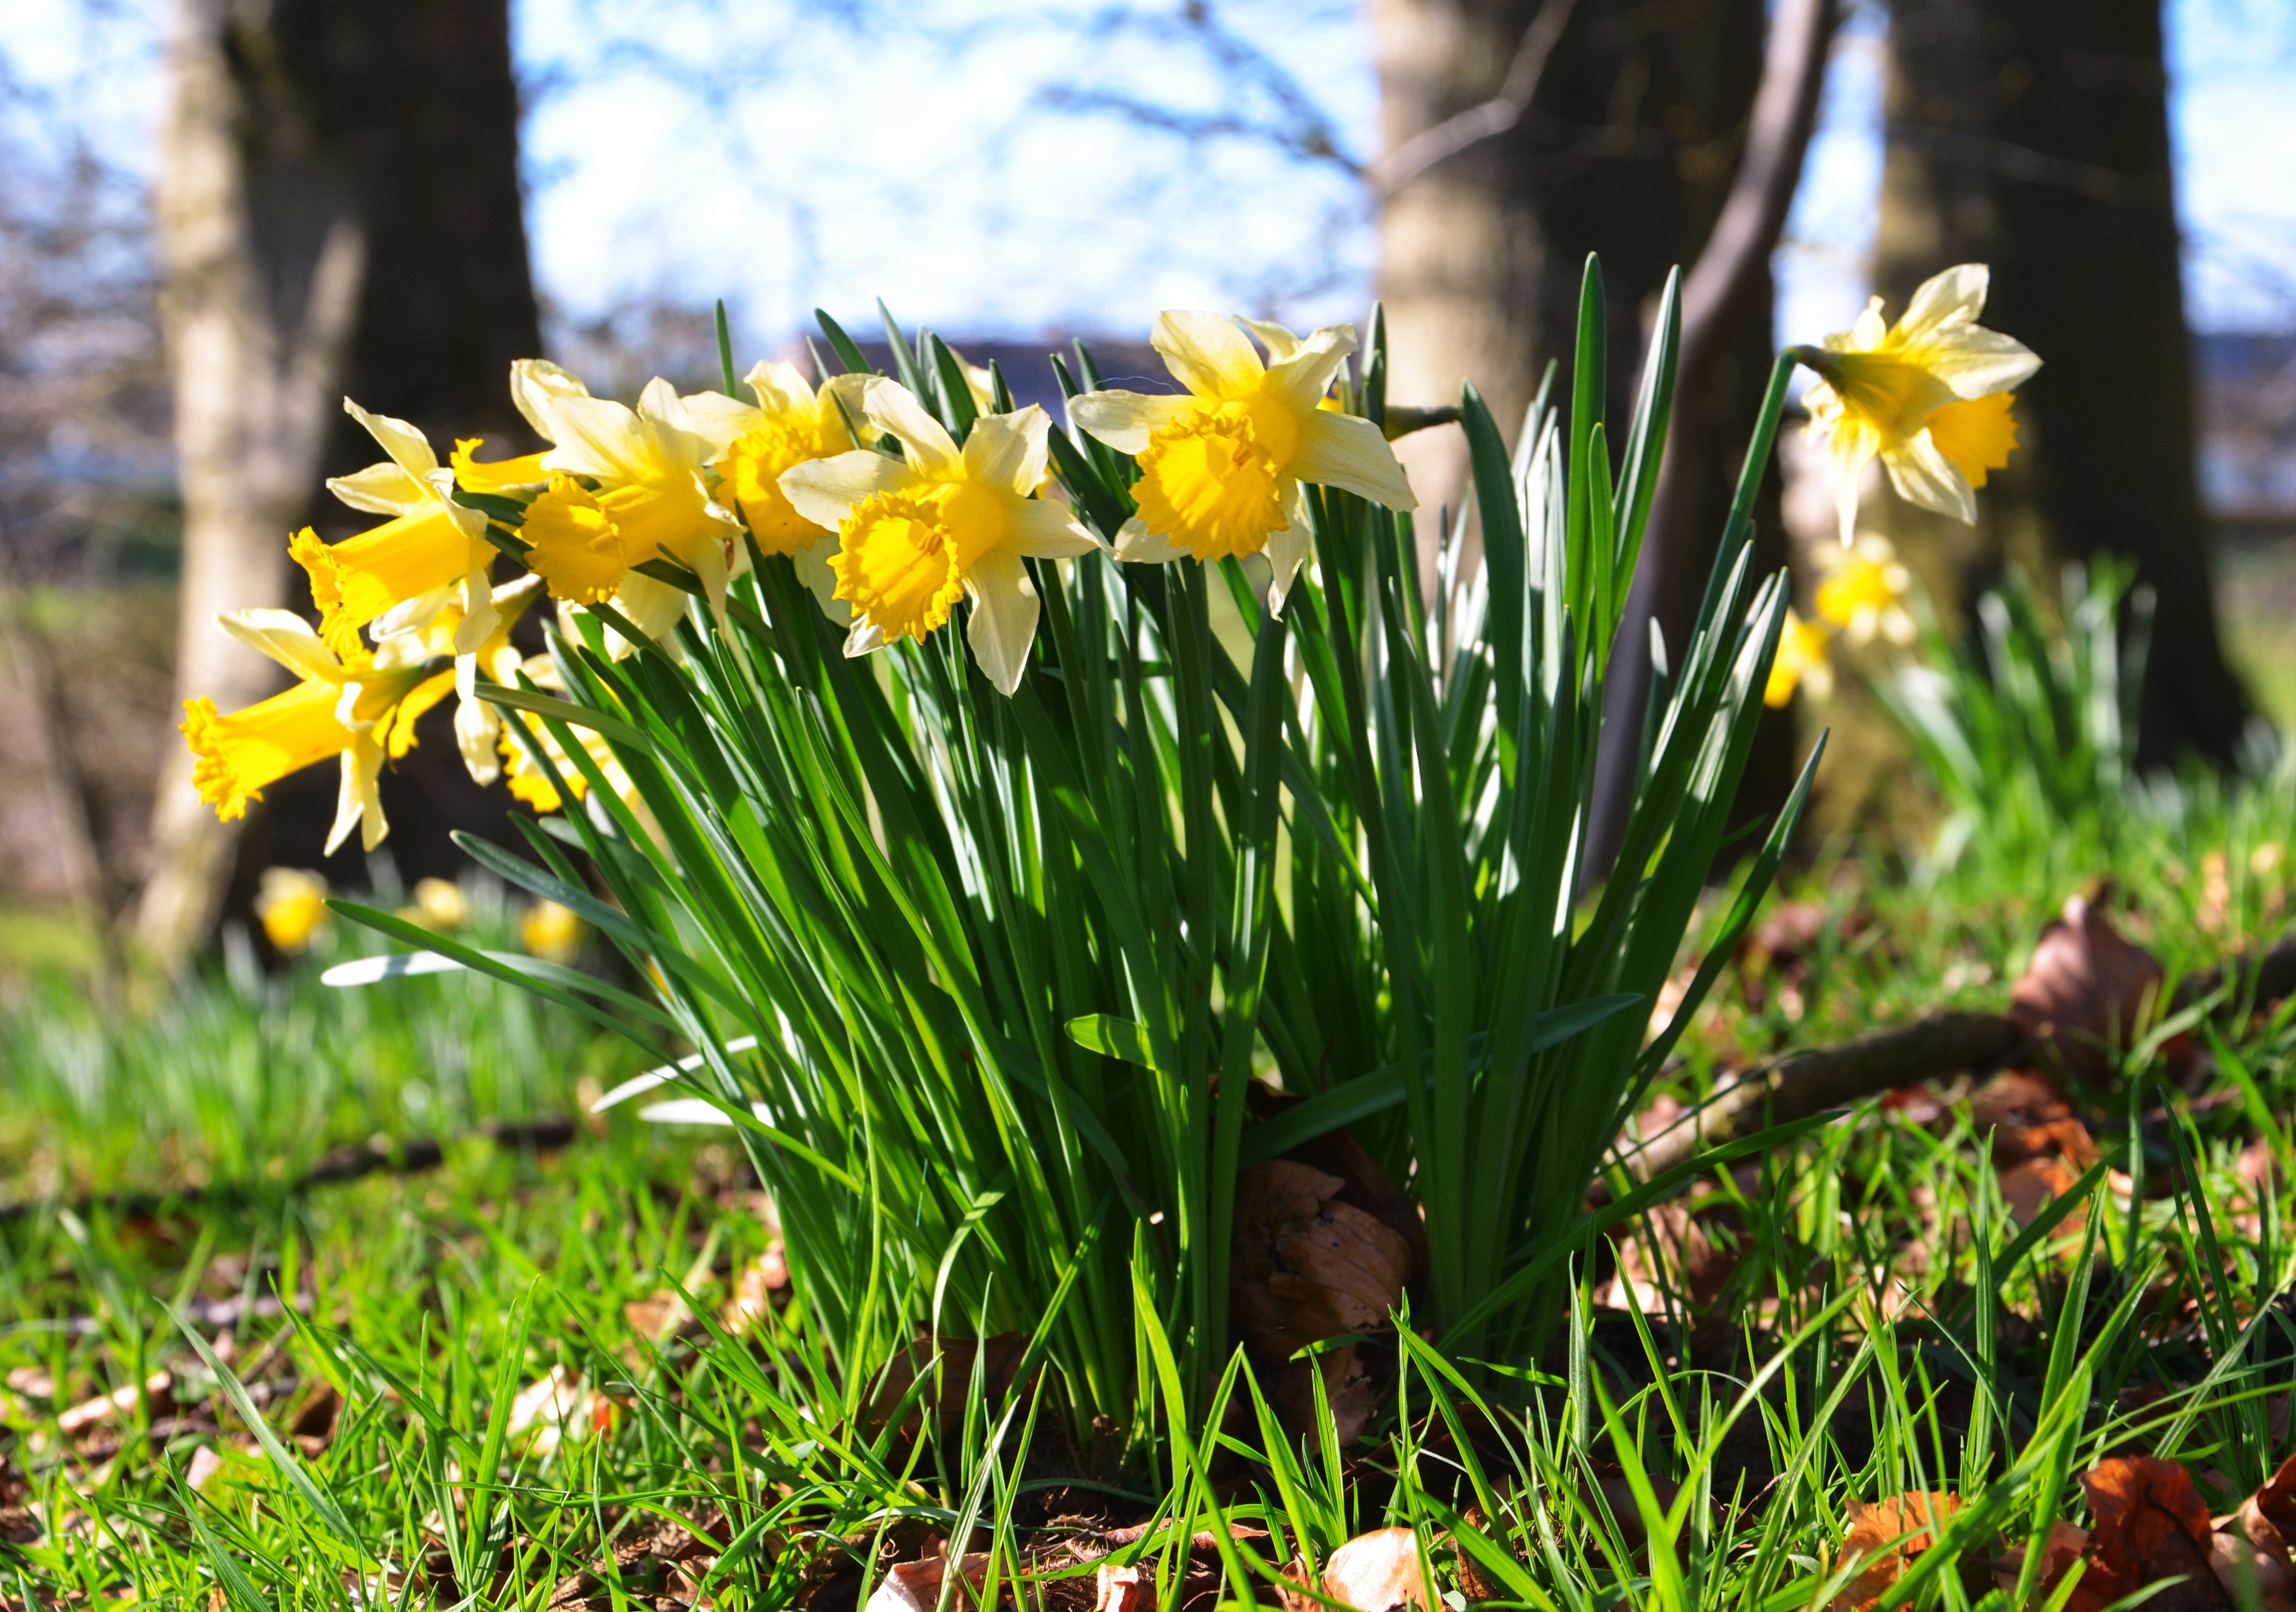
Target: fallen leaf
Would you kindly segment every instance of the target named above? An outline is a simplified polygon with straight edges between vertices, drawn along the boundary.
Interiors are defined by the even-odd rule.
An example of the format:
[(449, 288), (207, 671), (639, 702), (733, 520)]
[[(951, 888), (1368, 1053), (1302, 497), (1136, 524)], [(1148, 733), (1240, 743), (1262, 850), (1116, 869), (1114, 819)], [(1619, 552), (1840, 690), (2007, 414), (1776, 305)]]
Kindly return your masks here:
[[(99, 1395), (64, 1410), (58, 1416), (58, 1427), (68, 1437), (111, 1421), (136, 1405), (140, 1390), (130, 1384), (106, 1394)], [(151, 1401), (153, 1415), (165, 1415), (173, 1406), (168, 1397), (173, 1380), (170, 1373), (162, 1369), (151, 1374), (141, 1386), (140, 1394)]]
[(1908, 1492), (1869, 1504), (1852, 1499), (1848, 1501), (1850, 1526), (1840, 1549), (1842, 1559), (1856, 1559), (1863, 1565), (1831, 1604), (1830, 1612), (1866, 1612), (1901, 1575), (1906, 1567), (1934, 1543), (1934, 1534), (1960, 1507), (1951, 1494), (1931, 1492)]
[(872, 1431), (881, 1430), (898, 1411), (921, 1376), (930, 1379), (911, 1403), (903, 1423), (905, 1436), (913, 1437), (922, 1431), (921, 1406), (935, 1406), (942, 1427), (952, 1427), (962, 1416), (974, 1378), (977, 1356), (989, 1402), (995, 1405), (1013, 1388), (1015, 1376), (1025, 1355), (1028, 1338), (1013, 1331), (980, 1341), (957, 1336), (916, 1338), (889, 1363), (881, 1386), (870, 1402), (868, 1419)]
[(2067, 901), (2062, 917), (2046, 926), (2026, 971), (2013, 988), (2009, 1017), (2030, 1035), (2054, 1065), (2091, 1084), (2109, 1083), (2113, 1072), (2109, 1049), (2122, 1045), (2160, 991), (2165, 973), (2151, 954), (2122, 935), (2103, 911), (2078, 895)]
[(1991, 1137), (1991, 1156), (1997, 1167), (2036, 1157), (2055, 1157), (2084, 1171), (2095, 1163), (2098, 1154), (2093, 1138), (2061, 1090), (2049, 1081), (2034, 1073), (2010, 1071), (1993, 1077), (1970, 1095), (1972, 1127), (1980, 1137)]
[(2296, 1608), (2296, 1579), (2285, 1559), (2262, 1550), (2238, 1532), (2227, 1527), (2211, 1534), (2209, 1560), (2223, 1593), (2236, 1605), (2249, 1605), (2251, 1597), (2262, 1612), (2290, 1612)]
[(546, 1374), (520, 1391), (512, 1399), (505, 1426), (506, 1435), (513, 1438), (533, 1432), (528, 1452), (539, 1458), (551, 1454), (568, 1440), (585, 1438), (611, 1426), (617, 1411), (612, 1401), (590, 1390), (580, 1377), (562, 1364), (554, 1364)]
[(694, 1329), (696, 1325), (693, 1312), (680, 1295), (670, 1289), (661, 1289), (644, 1298), (624, 1304), (625, 1320), (635, 1333), (650, 1343), (660, 1345), (683, 1333)]
[(1318, 1426), (1314, 1387), (1318, 1374), (1322, 1378), (1332, 1424), (1341, 1450), (1351, 1446), (1363, 1434), (1377, 1410), (1378, 1395), (1354, 1345), (1308, 1357), (1287, 1359), (1275, 1375), (1270, 1390), (1270, 1403), (1283, 1427), (1296, 1435), (1314, 1431)]
[(736, 1278), (732, 1294), (720, 1311), (720, 1324), (733, 1336), (741, 1336), (790, 1296), (790, 1279), (783, 1242), (777, 1238), (771, 1240), (763, 1253), (742, 1267)]
[(1676, 1202), (1656, 1205), (1641, 1218), (1611, 1233), (1617, 1255), (1615, 1273), (1595, 1296), (1597, 1305), (1618, 1310), (1640, 1309), (1644, 1314), (1664, 1314), (1669, 1310), (1668, 1293), (1677, 1308), (1686, 1300), (1692, 1309), (1703, 1310), (1712, 1304), (1742, 1259), (1742, 1246), (1718, 1247), (1685, 1206)]
[[(2081, 1559), (2090, 1540), (2087, 1532), (2061, 1519), (2054, 1521), (2045, 1552), (2039, 1583), (2044, 1597), (2053, 1591), (2073, 1564)], [(2013, 1595), (2019, 1584), (2028, 1549), (2019, 1544), (1994, 1559), (1990, 1566), (1997, 1588)]]
[(1398, 1612), (1406, 1606), (1426, 1609), (1434, 1604), (1412, 1528), (1390, 1527), (1365, 1534), (1342, 1543), (1326, 1560), (1321, 1580), (1324, 1594), (1362, 1612)]
[(52, 1401), (55, 1396), (54, 1383), (48, 1372), (39, 1367), (25, 1366), (10, 1369), (5, 1379), (7, 1389), (29, 1398)]
[(1229, 1302), (1232, 1324), (1249, 1343), (1280, 1360), (1318, 1340), (1350, 1332), (1384, 1330), (1411, 1275), (1414, 1254), (1408, 1239), (1377, 1216), (1340, 1198), (1345, 1180), (1293, 1159), (1277, 1159), (1252, 1165), (1238, 1177)]
[[(948, 1557), (937, 1553), (919, 1560), (893, 1566), (866, 1603), (865, 1612), (932, 1612), (939, 1606), (944, 1581), (950, 1576)], [(954, 1604), (974, 1605), (986, 1579), (989, 1558), (987, 1553), (966, 1554), (956, 1565), (955, 1583), (950, 1600)]]
[(2081, 1476), (2094, 1523), (2086, 1556), (2090, 1566), (2068, 1606), (2068, 1612), (2095, 1612), (2150, 1585), (2177, 1577), (2185, 1581), (2159, 1593), (2145, 1604), (2159, 1612), (2194, 1612), (2230, 1604), (2212, 1568), (2212, 1530), (2209, 1513), (2187, 1470), (2178, 1462), (2146, 1456), (2109, 1458)]
[(1152, 1573), (1144, 1566), (1119, 1566), (1104, 1563), (1097, 1568), (1094, 1612), (1155, 1612), (1156, 1589)]

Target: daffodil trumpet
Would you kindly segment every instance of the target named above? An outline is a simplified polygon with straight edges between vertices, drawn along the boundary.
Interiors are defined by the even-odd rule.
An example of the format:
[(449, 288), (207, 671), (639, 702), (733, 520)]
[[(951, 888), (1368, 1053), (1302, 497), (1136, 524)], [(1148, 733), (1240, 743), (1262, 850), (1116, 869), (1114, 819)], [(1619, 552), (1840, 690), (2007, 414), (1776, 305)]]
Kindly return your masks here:
[(1852, 542), (1863, 469), (1877, 456), (1898, 495), (1910, 502), (1968, 523), (1976, 518), (1974, 488), (1984, 485), (1988, 471), (2004, 466), (2016, 439), (2008, 395), (2037, 370), (2041, 360), (2013, 338), (1978, 325), (1990, 281), (1987, 266), (1968, 263), (1947, 270), (1922, 284), (1896, 325), (1885, 325), (1876, 295), (1849, 331), (1827, 337), (1822, 347), (1793, 346), (1789, 354), (1818, 374), (1820, 382), (1805, 394), (1811, 430), (1825, 442), (1834, 461), (1841, 541)]
[[(1325, 406), (1327, 395), (1357, 343), (1352, 326), (1332, 325), (1302, 339), (1278, 324), (1233, 320), (1211, 313), (1168, 311), (1159, 316), (1151, 340), (1186, 393), (1158, 396), (1116, 390), (1092, 391), (1070, 400), (1070, 415), (1079, 427), (1114, 449), (1133, 456), (1140, 474), (1132, 489), (1138, 511), (1117, 536), (1119, 558), (1152, 562), (1192, 557), (1201, 562), (1264, 554), (1271, 568), (1269, 606), (1277, 610), (1313, 547), (1301, 484), (1334, 486), (1401, 512), (1416, 507), (1411, 488), (1383, 433), (1371, 422)], [(1244, 332), (1247, 328), (1267, 348), (1265, 362)]]
[(903, 449), (899, 458), (865, 448), (800, 465), (782, 473), (778, 484), (800, 515), (838, 532), (838, 550), (828, 560), (836, 581), (834, 596), (853, 612), (845, 654), (863, 655), (904, 637), (920, 639), (946, 623), (959, 600), (970, 603), (966, 637), (983, 672), (1007, 696), (1017, 687), (1036, 632), (1042, 604), (1023, 561), (1075, 556), (1104, 547), (1059, 502), (1034, 496), (1046, 478), (1050, 421), (1038, 406), (977, 417), (962, 448), (907, 389), (882, 377), (869, 377), (862, 388), (862, 415), (872, 436), (890, 437)]

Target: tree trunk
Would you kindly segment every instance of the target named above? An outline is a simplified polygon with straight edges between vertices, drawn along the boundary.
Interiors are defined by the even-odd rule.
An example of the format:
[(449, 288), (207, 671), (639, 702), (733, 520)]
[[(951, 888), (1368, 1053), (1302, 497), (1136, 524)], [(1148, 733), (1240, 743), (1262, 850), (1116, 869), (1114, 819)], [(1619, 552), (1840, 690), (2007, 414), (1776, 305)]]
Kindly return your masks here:
[[(1691, 8), (1640, 0), (1577, 0), (1523, 116), (1513, 127), (1449, 156), (1386, 198), (1380, 222), (1380, 286), (1390, 333), (1390, 397), (1405, 404), (1455, 401), (1462, 377), (1474, 380), (1505, 432), (1515, 430), (1547, 359), (1558, 359), (1568, 386), (1581, 272), (1589, 251), (1602, 256), (1610, 317), (1610, 413), (1622, 419), (1629, 407), (1650, 307), (1670, 268), (1695, 258), (1729, 189), (1761, 66), (1762, 0), (1721, 0)], [(1498, 93), (1525, 34), (1550, 0), (1374, 0), (1384, 149), (1389, 151)], [(1423, 504), (1456, 503), (1464, 479), (1465, 448), (1458, 432), (1424, 432), (1400, 443)]]
[[(307, 81), (283, 46), (283, 28), (255, 25), (226, 0), (178, 0), (168, 49), (170, 92), (156, 198), (162, 264), (161, 320), (174, 379), (178, 473), (184, 510), (177, 680), (179, 698), (210, 697), (226, 711), (268, 695), (278, 682), (271, 663), (219, 632), (213, 619), (223, 611), (284, 602), (286, 533), (309, 500), (363, 277), (365, 244), (341, 156), (324, 138)], [(179, 963), (210, 925), (235, 835), (198, 796), (188, 752), (171, 747), (155, 800), (150, 868), (135, 919), (138, 941), (160, 961)]]
[[(181, 0), (170, 58), (173, 95), (160, 198), (166, 271), (163, 312), (176, 383), (178, 450), (186, 510), (180, 691), (233, 710), (277, 687), (270, 667), (212, 627), (219, 611), (308, 600), (287, 589), (286, 536), (307, 520), (334, 538), (373, 523), (322, 496), (319, 481), (381, 456), (340, 407), (341, 396), (422, 426), (444, 453), (454, 433), (496, 436), (496, 453), (529, 445), (506, 397), (508, 364), (540, 350), (519, 191), (517, 103), (506, 0), (276, 0), (259, 24), (225, 0)], [(137, 917), (140, 938), (161, 959), (178, 960), (208, 933), (236, 866), (242, 888), (269, 862), (318, 866), (336, 783), (320, 769), (275, 785), (251, 811), (243, 843), (197, 798), (187, 753), (173, 753), (155, 810), (153, 865)], [(384, 784), (385, 809), (423, 872), (450, 870), (446, 827), (500, 827), (504, 810), (462, 777), (443, 708), (420, 730), (425, 741)]]
[(2130, 557), (2159, 598), (2143, 704), (2140, 758), (2155, 764), (2188, 752), (2232, 760), (2249, 717), (2248, 701), (2223, 656), (2214, 613), (2210, 535), (2199, 502), (2194, 463), (2194, 421), (2168, 122), (2161, 16), (2158, 0), (1893, 0), (1891, 76), (1879, 279), (1894, 313), (1921, 278), (1956, 261), (1988, 260), (1994, 269), (1986, 323), (2025, 341), (2046, 362), (2018, 399), (2021, 452), (1980, 498), (1982, 524), (1976, 534), (1886, 505), (1884, 518), (1948, 595), (1973, 593), (2006, 556), (2031, 565), (2109, 552)]

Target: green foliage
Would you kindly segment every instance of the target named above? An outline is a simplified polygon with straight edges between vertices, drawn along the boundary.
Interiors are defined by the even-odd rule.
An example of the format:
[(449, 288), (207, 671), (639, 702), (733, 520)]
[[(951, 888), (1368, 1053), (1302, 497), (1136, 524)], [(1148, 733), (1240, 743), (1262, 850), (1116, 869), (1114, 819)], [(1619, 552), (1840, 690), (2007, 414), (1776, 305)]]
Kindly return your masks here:
[[(554, 975), (610, 1022), (658, 1017), (700, 1054), (693, 1085), (733, 1119), (781, 1208), (801, 1288), (837, 1360), (865, 1369), (917, 1334), (1022, 1332), (1054, 1366), (1072, 1430), (1100, 1416), (1144, 1432), (1144, 1340), (1161, 1330), (1192, 1410), (1226, 1353), (1226, 1267), (1237, 1167), (1275, 1150), (1248, 1125), (1248, 1085), (1262, 1073), (1309, 1099), (1283, 1120), (1286, 1142), (1357, 1123), (1425, 1205), (1435, 1321), (1454, 1345), (1507, 1357), (1539, 1342), (1559, 1313), (1562, 1267), (1543, 1255), (1576, 1223), (1596, 1161), (1673, 1042), (1644, 1029), (1719, 851), (1783, 613), (1782, 585), (1751, 572), (1751, 512), (1791, 364), (1778, 366), (1698, 626), (1651, 702), (1626, 842), (1614, 869), (1585, 865), (1603, 692), (1618, 633), (1664, 445), (1678, 319), (1673, 294), (1616, 463), (1603, 421), (1601, 276), (1589, 263), (1576, 392), (1567, 415), (1541, 394), (1513, 457), (1472, 387), (1463, 403), (1485, 560), (1469, 574), (1453, 532), (1431, 597), (1412, 520), (1329, 489), (1307, 489), (1317, 563), (1274, 614), (1242, 566), (1031, 563), (1045, 622), (1016, 693), (998, 694), (949, 631), (854, 662), (785, 560), (758, 555), (719, 624), (698, 608), (660, 645), (601, 605), (553, 642), (564, 696), (493, 687), (539, 768), (558, 777), (544, 733), (587, 781), (589, 809), (529, 833), (539, 865), (470, 846), (497, 874), (579, 910), (660, 987), (660, 1009)], [(1079, 515), (1111, 540), (1132, 511), (1127, 457), (1055, 432), (1053, 456)], [(974, 424), (973, 401), (939, 340), (892, 333), (902, 376), (959, 441)], [(1791, 811), (1753, 867), (1716, 942), (1718, 958), (1751, 916), (1791, 826)], [(1383, 418), (1384, 341), (1377, 326), (1349, 408)], [(623, 797), (575, 729), (586, 729), (630, 780)], [(588, 898), (573, 851), (598, 870), (616, 905)]]

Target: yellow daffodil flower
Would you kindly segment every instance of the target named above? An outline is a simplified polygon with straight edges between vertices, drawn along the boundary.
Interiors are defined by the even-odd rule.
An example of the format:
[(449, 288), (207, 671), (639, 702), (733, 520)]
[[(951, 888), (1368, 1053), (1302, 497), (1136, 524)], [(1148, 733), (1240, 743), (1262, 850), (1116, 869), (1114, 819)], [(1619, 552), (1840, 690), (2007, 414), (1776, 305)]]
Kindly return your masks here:
[(529, 954), (560, 964), (570, 964), (578, 957), (586, 925), (578, 915), (560, 904), (544, 899), (529, 908), (521, 923), (521, 944)]
[(201, 794), (225, 821), (237, 819), (266, 785), (309, 765), (340, 756), (342, 779), (338, 810), (326, 846), (330, 855), (357, 825), (365, 850), (374, 850), (388, 832), (377, 791), (381, 764), (413, 747), (414, 721), (452, 689), (452, 670), (433, 670), (417, 634), (390, 637), (375, 653), (338, 656), (299, 616), (281, 610), (248, 610), (217, 618), (224, 629), (299, 675), (297, 686), (237, 712), (223, 715), (204, 697), (187, 702), (183, 730), (196, 757), (193, 777)]
[(2006, 395), (2037, 371), (2041, 360), (2013, 338), (1979, 325), (1990, 276), (1985, 265), (1964, 264), (1924, 282), (1895, 326), (1885, 325), (1877, 295), (1849, 331), (1827, 337), (1822, 348), (1797, 347), (1791, 351), (1822, 378), (1804, 397), (1814, 431), (1827, 441), (1836, 465), (1842, 542), (1852, 541), (1861, 471), (1878, 456), (1898, 495), (1917, 505), (1967, 522), (1975, 520), (1974, 486), (1982, 484), (1987, 468), (2000, 468), (2015, 440)]
[(332, 914), (324, 904), (329, 890), (326, 880), (317, 873), (301, 869), (270, 868), (263, 871), (252, 908), (266, 938), (276, 950), (290, 955), (302, 952), (329, 926)]
[(466, 493), (497, 494), (539, 486), (547, 482), (550, 473), (541, 466), (544, 454), (539, 452), (494, 461), (479, 461), (475, 452), (484, 445), (481, 438), (457, 439), (450, 461), (456, 485)]
[(308, 573), (312, 594), (322, 613), (321, 637), (339, 655), (358, 653), (360, 629), (373, 624), (378, 638), (429, 624), (460, 594), (462, 652), (469, 653), (493, 632), (488, 576), (496, 550), (485, 539), (486, 516), (453, 502), (454, 473), (441, 466), (422, 433), (405, 422), (369, 413), (347, 398), (344, 407), (373, 434), (390, 456), (385, 462), (326, 483), (338, 498), (353, 508), (395, 517), (379, 528), (330, 546), (307, 528), (291, 538), (289, 553)]
[(450, 932), (463, 926), (469, 916), (469, 899), (458, 883), (440, 877), (427, 877), (417, 882), (413, 890), (413, 903), (406, 914), (427, 927), (441, 932)]
[(684, 612), (685, 596), (676, 588), (634, 568), (665, 556), (692, 571), (701, 581), (714, 613), (722, 616), (726, 582), (747, 563), (735, 517), (714, 500), (703, 470), (723, 456), (732, 437), (722, 420), (698, 418), (665, 380), (650, 381), (636, 408), (589, 396), (572, 377), (535, 360), (514, 366), (513, 396), (554, 446), (540, 457), (549, 485), (527, 508), (521, 534), (530, 545), (525, 563), (545, 581), (553, 596), (578, 604), (611, 601), (649, 636), (663, 636)]
[(1190, 555), (1202, 562), (1265, 552), (1273, 570), (1270, 606), (1277, 609), (1312, 546), (1300, 483), (1334, 486), (1403, 512), (1416, 506), (1406, 475), (1380, 430), (1366, 420), (1321, 407), (1334, 378), (1357, 345), (1351, 325), (1325, 326), (1302, 340), (1278, 324), (1243, 321), (1268, 349), (1265, 364), (1237, 322), (1207, 312), (1166, 312), (1159, 316), (1151, 339), (1186, 395), (1152, 396), (1112, 390), (1083, 394), (1070, 404), (1077, 425), (1138, 463), (1137, 514), (1118, 537), (1117, 554), (1127, 560), (1165, 561)]
[(1820, 558), (1828, 573), (1816, 588), (1815, 602), (1819, 617), (1843, 629), (1853, 646), (1863, 646), (1878, 636), (1900, 647), (1910, 646), (1917, 637), (1917, 625), (1907, 605), (1912, 577), (1886, 539), (1868, 532), (1858, 536), (1851, 547)]
[(1813, 696), (1823, 700), (1831, 695), (1833, 677), (1827, 657), (1827, 629), (1808, 621), (1789, 608), (1763, 695), (1766, 705), (1775, 709), (1789, 705), (1798, 687), (1806, 687)]
[(945, 623), (960, 597), (972, 603), (967, 636), (977, 662), (999, 689), (1009, 695), (1018, 685), (1037, 627), (1041, 604), (1022, 560), (1077, 555), (1101, 547), (1063, 505), (1030, 497), (1045, 475), (1050, 421), (1040, 407), (980, 415), (961, 449), (911, 393), (892, 381), (871, 376), (863, 391), (863, 413), (871, 432), (893, 437), (906, 453), (900, 460), (865, 448), (804, 464), (783, 473), (779, 483), (800, 515), (840, 532), (840, 548), (829, 561), (837, 580), (836, 596), (854, 611), (845, 653), (862, 655), (903, 637), (920, 638)]

